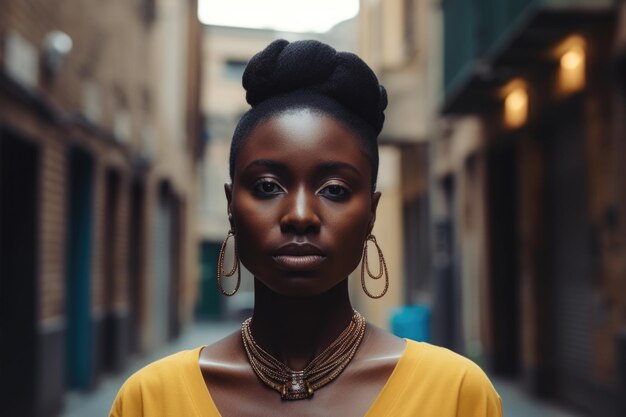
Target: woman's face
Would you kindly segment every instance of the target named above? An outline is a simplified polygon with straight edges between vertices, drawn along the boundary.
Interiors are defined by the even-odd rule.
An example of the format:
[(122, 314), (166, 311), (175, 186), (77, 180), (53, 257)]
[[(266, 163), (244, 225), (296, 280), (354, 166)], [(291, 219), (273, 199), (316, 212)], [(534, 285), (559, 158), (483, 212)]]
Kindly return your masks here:
[(240, 260), (253, 275), (274, 292), (288, 296), (312, 296), (324, 293), (346, 278), (358, 266), (366, 236), (371, 232), (380, 195), (371, 189), (371, 166), (357, 135), (331, 117), (305, 109), (301, 109), (276, 115), (255, 127), (240, 150), (235, 163), (233, 184), (226, 186), (231, 225), (235, 231)]

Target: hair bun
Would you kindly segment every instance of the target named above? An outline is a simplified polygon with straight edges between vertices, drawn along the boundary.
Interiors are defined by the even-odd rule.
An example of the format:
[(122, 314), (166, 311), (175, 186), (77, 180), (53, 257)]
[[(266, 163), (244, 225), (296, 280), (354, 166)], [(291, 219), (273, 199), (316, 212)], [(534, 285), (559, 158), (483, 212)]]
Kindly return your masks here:
[(253, 56), (243, 73), (243, 86), (246, 90), (246, 100), (253, 107), (267, 99), (297, 91), (313, 91), (330, 97), (363, 119), (379, 134), (384, 121), (384, 110), (387, 105), (387, 96), (384, 88), (380, 85), (374, 72), (357, 55), (346, 52), (338, 52), (330, 46), (315, 40), (296, 41), (291, 43), (281, 39), (273, 42), (262, 51)]

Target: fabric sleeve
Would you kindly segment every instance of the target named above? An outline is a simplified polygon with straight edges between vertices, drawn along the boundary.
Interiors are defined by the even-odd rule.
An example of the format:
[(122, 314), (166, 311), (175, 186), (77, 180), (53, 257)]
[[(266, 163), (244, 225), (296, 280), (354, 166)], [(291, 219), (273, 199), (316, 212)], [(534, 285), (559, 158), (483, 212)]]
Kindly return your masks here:
[(108, 417), (142, 417), (143, 415), (142, 398), (141, 400), (142, 393), (140, 386), (134, 378), (130, 377), (123, 385), (120, 389), (113, 403)]
[(476, 364), (472, 363), (468, 367), (464, 375), (459, 394), (457, 416), (462, 417), (502, 417), (503, 414), (501, 400), (490, 381), (483, 371)]

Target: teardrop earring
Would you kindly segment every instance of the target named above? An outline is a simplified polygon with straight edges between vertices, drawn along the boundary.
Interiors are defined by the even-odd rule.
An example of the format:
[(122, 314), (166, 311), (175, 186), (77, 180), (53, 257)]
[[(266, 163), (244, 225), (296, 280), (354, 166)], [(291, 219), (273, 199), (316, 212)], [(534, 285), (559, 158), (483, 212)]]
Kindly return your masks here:
[[(234, 230), (230, 229), (226, 238), (222, 244), (219, 252), (217, 270), (217, 287), (222, 294), (226, 296), (231, 296), (236, 293), (240, 285), (241, 280), (240, 267), (240, 263), (237, 250), (236, 243), (234, 247), (233, 266), (229, 272), (225, 272), (224, 267), (224, 261), (227, 244), (229, 239), (235, 236)], [(235, 286), (233, 290), (229, 292), (224, 290), (222, 283), (222, 277), (232, 277), (237, 272), (237, 277)]]
[[(361, 265), (361, 281), (362, 287), (366, 295), (373, 299), (378, 299), (385, 295), (389, 286), (389, 280), (387, 266), (381, 249), (376, 240), (375, 235), (369, 234), (365, 241)], [(367, 246), (369, 241), (373, 242), (377, 250), (379, 261), (379, 271), (377, 275), (372, 274), (369, 266)], [(380, 294), (373, 295), (367, 288), (365, 278), (365, 272), (371, 279), (378, 280), (384, 275), (385, 279), (385, 283), (384, 288)]]

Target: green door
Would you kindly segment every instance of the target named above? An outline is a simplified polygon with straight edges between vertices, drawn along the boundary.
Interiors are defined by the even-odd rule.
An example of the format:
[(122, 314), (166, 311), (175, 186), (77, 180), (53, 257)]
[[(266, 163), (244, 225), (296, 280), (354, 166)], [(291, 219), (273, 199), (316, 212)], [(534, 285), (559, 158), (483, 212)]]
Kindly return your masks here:
[(84, 151), (74, 150), (70, 153), (69, 184), (69, 202), (67, 260), (67, 284), (66, 288), (67, 318), (67, 348), (66, 352), (67, 382), (69, 388), (78, 389), (87, 389), (91, 383), (93, 374), (92, 357), (91, 286), (92, 219), (93, 187), (93, 158)]
[(220, 244), (212, 242), (202, 242), (200, 248), (200, 275), (198, 303), (196, 307), (196, 318), (205, 320), (220, 317), (222, 312), (221, 305), (221, 298), (216, 286), (216, 279), (217, 261)]

